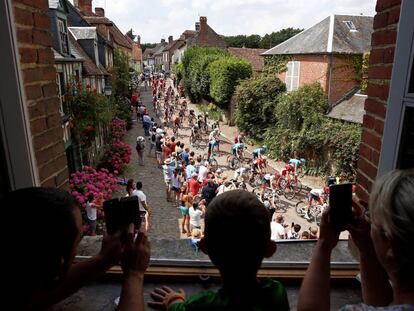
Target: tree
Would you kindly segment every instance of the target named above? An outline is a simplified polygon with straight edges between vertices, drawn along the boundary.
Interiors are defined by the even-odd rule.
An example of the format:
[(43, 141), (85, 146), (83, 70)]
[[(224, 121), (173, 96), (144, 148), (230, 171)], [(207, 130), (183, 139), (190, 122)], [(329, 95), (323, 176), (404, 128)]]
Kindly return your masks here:
[(244, 60), (234, 57), (223, 57), (209, 64), (209, 70), (211, 82), (210, 89), (210, 96), (220, 108), (227, 109), (228, 107), (236, 87), (242, 80), (252, 77), (252, 67), (250, 63)]
[(154, 43), (142, 43), (141, 46), (142, 52), (143, 52), (148, 48), (153, 48), (158, 44)]
[(125, 35), (131, 39), (133, 41), (134, 41), (136, 37), (137, 36), (133, 34), (133, 29), (131, 28)]
[(280, 95), (287, 90), (284, 83), (274, 75), (260, 75), (241, 82), (236, 88), (235, 94), (236, 110), (236, 124), (239, 129), (243, 131), (249, 136), (255, 139), (262, 139), (264, 133), (267, 128), (275, 123), (275, 116), (274, 112)]
[(291, 28), (286, 28), (276, 32), (272, 32), (271, 34), (267, 34), (263, 37), (262, 38), (260, 42), (260, 48), (269, 49), (287, 40), (297, 34), (304, 30), (302, 29), (293, 28), (289, 27)]
[(240, 48), (244, 47), (249, 48), (259, 48), (259, 45), (261, 40), (261, 36), (259, 35), (252, 35), (248, 36), (244, 35), (239, 35), (235, 36), (228, 36), (223, 38), (226, 42), (228, 47), (233, 47)]

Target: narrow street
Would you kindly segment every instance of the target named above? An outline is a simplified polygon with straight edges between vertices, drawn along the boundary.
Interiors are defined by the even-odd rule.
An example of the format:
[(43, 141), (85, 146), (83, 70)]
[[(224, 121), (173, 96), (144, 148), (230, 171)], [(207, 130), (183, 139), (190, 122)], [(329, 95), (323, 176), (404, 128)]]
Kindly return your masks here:
[[(148, 155), (149, 142), (147, 140), (144, 160), (145, 166), (138, 166), (138, 158), (135, 148), (136, 140), (137, 136), (144, 136), (144, 132), (141, 122), (136, 120), (134, 115), (133, 127), (126, 135), (125, 140), (133, 149), (133, 154), (132, 159), (125, 174), (126, 178), (132, 178), (143, 183), (143, 189), (152, 212), (150, 221), (151, 225), (150, 232), (151, 239), (160, 239), (173, 240), (181, 238), (186, 240), (187, 236), (180, 233), (180, 225), (181, 213), (176, 209), (172, 203), (166, 201), (165, 186), (162, 171), (158, 168), (154, 155)], [(292, 222), (300, 224), (303, 231), (316, 224), (304, 219), (296, 214), (295, 205), (298, 199), (290, 201), (281, 196), (281, 200), (286, 212), (282, 213), (285, 218), (285, 224), (290, 226)], [(230, 179), (234, 177), (234, 171), (230, 170), (227, 166), (226, 160), (231, 151), (232, 143), (222, 135), (222, 139), (220, 142), (220, 152), (216, 158), (221, 169)], [(147, 86), (147, 91), (141, 86), (141, 99), (143, 103), (147, 108), (151, 117), (154, 117), (155, 121), (160, 124), (160, 117), (163, 113), (157, 115), (153, 109), (151, 88)], [(189, 143), (190, 129), (186, 120), (183, 127), (181, 127), (175, 140), (184, 143), (186, 147), (191, 145)], [(208, 137), (204, 134), (203, 141), (198, 149), (189, 147), (198, 155), (203, 155), (207, 153)], [(167, 127), (167, 132), (169, 136), (173, 135), (172, 129)], [(197, 105), (190, 104), (192, 109), (197, 112)], [(306, 199), (304, 189), (302, 199)], [(167, 86), (171, 84), (171, 80), (169, 80)], [(275, 171), (270, 167), (270, 172)], [(343, 238), (347, 238), (344, 234)]]

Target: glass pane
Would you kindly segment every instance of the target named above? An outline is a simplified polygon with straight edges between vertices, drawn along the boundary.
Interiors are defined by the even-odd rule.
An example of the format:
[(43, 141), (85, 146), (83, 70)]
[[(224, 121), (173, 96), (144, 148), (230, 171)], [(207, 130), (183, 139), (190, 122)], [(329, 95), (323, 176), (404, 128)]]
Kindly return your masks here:
[(288, 62), (287, 68), (288, 68), (287, 72), (286, 73), (286, 77), (291, 77), (293, 72), (293, 67), (292, 69), (293, 65), (293, 62)]
[(414, 108), (406, 108), (405, 116), (404, 121), (399, 153), (399, 159), (398, 168), (403, 169), (414, 168)]
[(414, 93), (414, 60), (413, 63), (411, 70), (410, 82), (409, 87), (409, 93)]
[(293, 77), (292, 80), (292, 90), (297, 90), (299, 86), (299, 79), (296, 75), (296, 77)]
[(296, 61), (294, 63), (293, 72), (293, 76), (298, 77), (299, 75), (299, 70), (300, 62)]

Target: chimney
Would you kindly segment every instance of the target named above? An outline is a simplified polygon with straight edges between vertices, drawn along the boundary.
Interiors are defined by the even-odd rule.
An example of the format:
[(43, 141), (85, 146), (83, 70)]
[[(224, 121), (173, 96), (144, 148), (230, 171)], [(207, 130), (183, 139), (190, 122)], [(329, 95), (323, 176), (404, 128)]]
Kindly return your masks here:
[(207, 17), (203, 16), (200, 17), (200, 23), (199, 21), (200, 27), (200, 31), (202, 31), (206, 29), (207, 23)]
[(173, 42), (173, 36), (169, 36), (168, 38), (168, 42), (171, 43)]
[(92, 9), (92, 0), (75, 0), (74, 3), (76, 8), (78, 9), (84, 14), (88, 16), (94, 15), (93, 14)]
[(200, 30), (200, 24), (201, 23), (197, 22), (195, 24), (195, 30), (198, 31)]
[(141, 44), (141, 38), (139, 34), (137, 37), (137, 42), (140, 46)]
[(161, 43), (165, 43), (165, 39), (161, 39)]
[(105, 17), (105, 10), (102, 8), (99, 7), (95, 8), (95, 13), (96, 15), (101, 17)]
[(207, 21), (207, 17), (203, 16), (201, 16), (200, 18), (200, 22), (199, 41), (199, 45), (200, 47), (204, 47), (208, 45), (208, 40)]

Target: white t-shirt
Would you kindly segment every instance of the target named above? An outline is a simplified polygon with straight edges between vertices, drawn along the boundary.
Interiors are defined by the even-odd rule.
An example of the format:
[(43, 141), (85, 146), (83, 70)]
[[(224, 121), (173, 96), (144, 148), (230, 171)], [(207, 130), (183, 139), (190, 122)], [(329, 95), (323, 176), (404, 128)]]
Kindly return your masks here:
[(198, 178), (198, 179), (201, 183), (204, 179), (206, 179), (208, 172), (208, 168), (206, 166), (202, 165), (201, 165), (199, 169)]
[(198, 209), (196, 209), (196, 210), (192, 207), (189, 208), (190, 220), (190, 225), (197, 227), (201, 227), (201, 219), (202, 211)]
[(271, 240), (275, 241), (276, 240), (281, 240), (283, 235), (284, 237), (285, 235), (285, 230), (283, 226), (281, 224), (274, 221), (272, 221), (271, 224)]
[(86, 206), (86, 210), (88, 219), (92, 221), (97, 219), (97, 209), (93, 207), (92, 208), (91, 202), (87, 202)]
[(223, 184), (219, 186), (217, 190), (217, 196), (225, 192), (226, 190), (226, 188), (224, 184)]
[(139, 203), (139, 207), (140, 211), (146, 211), (146, 210), (142, 204), (142, 202), (145, 202), (146, 204), (146, 195), (142, 192), (144, 191), (138, 190), (134, 190), (132, 193), (133, 196), (137, 196), (138, 198)]
[(313, 189), (309, 192), (312, 194), (318, 197), (321, 197), (322, 196), (324, 192), (323, 189)]

